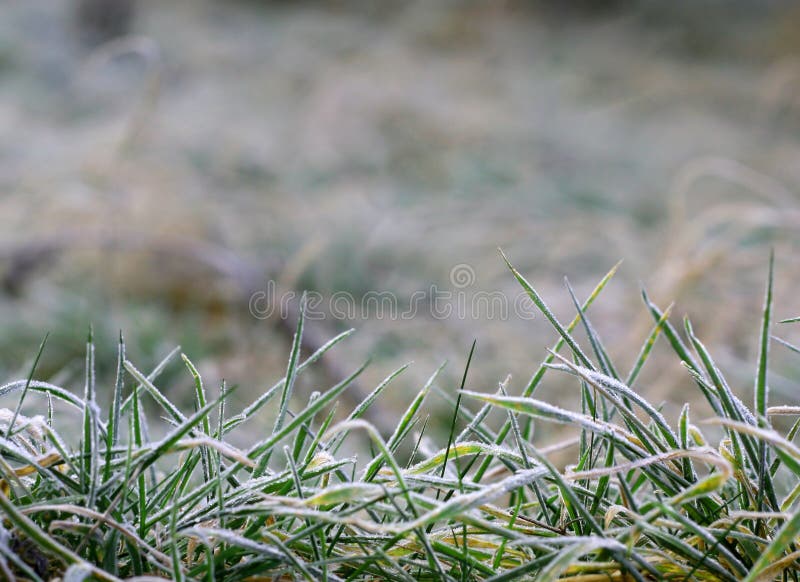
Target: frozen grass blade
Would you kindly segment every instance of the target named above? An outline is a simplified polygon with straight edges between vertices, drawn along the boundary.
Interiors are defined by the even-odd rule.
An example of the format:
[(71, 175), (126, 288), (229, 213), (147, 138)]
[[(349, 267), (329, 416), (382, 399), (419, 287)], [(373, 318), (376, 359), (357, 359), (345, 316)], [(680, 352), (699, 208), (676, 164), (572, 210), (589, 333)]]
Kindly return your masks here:
[[(644, 410), (658, 428), (667, 445), (672, 448), (678, 448), (678, 438), (661, 413), (645, 399), (618, 380), (598, 372), (577, 366), (568, 360), (557, 356), (563, 363), (564, 369), (578, 376), (590, 385), (604, 392), (609, 392), (621, 396), (626, 400), (634, 403)], [(650, 433), (651, 438), (655, 441), (655, 435)]]
[[(232, 417), (225, 424), (225, 432), (227, 432), (251, 418), (279, 392), (284, 388), (286, 381), (285, 377), (267, 390), (239, 414)], [(355, 331), (351, 329), (342, 333), (330, 340), (322, 346), (302, 363), (297, 366), (296, 373), (299, 374), (309, 366), (317, 361), (326, 353), (337, 344), (351, 335)]]
[[(138, 498), (137, 500), (138, 512), (136, 516), (139, 526), (139, 537), (144, 538), (146, 534), (147, 512), (147, 490), (146, 477), (144, 472), (138, 472), (136, 476)], [(138, 393), (138, 387), (134, 387), (132, 398), (131, 425), (131, 430), (133, 438), (133, 445), (138, 449), (142, 449), (144, 442), (141, 423), (141, 414)], [(126, 483), (133, 471), (130, 467), (126, 467)], [(128, 464), (132, 466), (131, 454), (129, 448), (128, 460)]]
[[(558, 352), (565, 343), (565, 339), (561, 336), (551, 351), (531, 379), (523, 393), (523, 396), (530, 396), (539, 384), (547, 370), (547, 365), (553, 361), (553, 353)], [(621, 263), (617, 263), (599, 282), (582, 307), (583, 312), (590, 306), (616, 272)], [(492, 403), (487, 403), (475, 416), (463, 433), (459, 437), (459, 441), (469, 437), (469, 433), (478, 429), (483, 419), (491, 411)], [(511, 422), (506, 422), (493, 441), (498, 444), (502, 443), (511, 429)], [(487, 457), (477, 471), (473, 479), (475, 482), (479, 481), (487, 470), (492, 459)], [(580, 322), (580, 315), (576, 315), (567, 328), (570, 333)]]
[(294, 336), (284, 384), (281, 396), (278, 412), (272, 432), (278, 432), (282, 427), (293, 391), (296, 368), (302, 342), (305, 313), (306, 298), (305, 293), (301, 299), (299, 316)]
[[(393, 372), (388, 376), (369, 394), (357, 406), (345, 420), (353, 420), (361, 417), (369, 408), (394, 379), (401, 375), (408, 368), (410, 364), (405, 364)], [(329, 442), (329, 447), (334, 454), (337, 452), (346, 435), (346, 431), (338, 434), (330, 444)]]
[(126, 360), (123, 365), (128, 372), (153, 398), (169, 415), (176, 423), (184, 423), (187, 417), (152, 383), (150, 379), (140, 372), (130, 361)]
[[(154, 383), (155, 381), (174, 358), (181, 353), (180, 346), (177, 346), (171, 350), (147, 376), (146, 378), (149, 383)], [(121, 414), (125, 414), (132, 405), (132, 393), (123, 402), (121, 409)], [(127, 361), (126, 359), (123, 363), (123, 367), (128, 368), (124, 365)]]
[[(196, 409), (201, 409), (205, 407), (207, 403), (205, 391), (202, 379), (197, 369), (191, 361), (185, 354), (181, 354), (181, 358), (193, 377), (195, 387)], [(206, 481), (212, 480), (211, 469), (212, 459), (205, 447), (200, 450), (204, 477)], [(202, 427), (204, 435), (211, 436), (211, 427), (210, 420), (207, 416), (202, 419)]]
[(774, 253), (770, 253), (768, 280), (764, 303), (760, 341), (758, 363), (755, 387), (755, 408), (756, 414), (760, 416), (764, 422), (767, 418), (768, 396), (768, 367), (771, 313), (772, 315), (773, 292), (774, 266)]
[(594, 367), (568, 331), (559, 323), (555, 316), (536, 291), (528, 282), (511, 264), (501, 249), (501, 254), (509, 269), (537, 307), (561, 336), (565, 342), (579, 359), (583, 365), (593, 370)]
[(98, 485), (99, 459), (100, 459), (98, 426), (99, 410), (96, 399), (95, 349), (93, 338), (93, 332), (90, 328), (87, 340), (86, 351), (86, 360), (84, 400), (85, 404), (83, 419), (83, 447), (82, 468), (81, 472), (83, 489), (88, 492), (87, 502), (89, 507), (94, 507), (96, 499), (96, 489)]
[[(758, 363), (756, 376), (754, 406), (759, 426), (769, 427), (769, 420), (767, 415), (768, 401), (768, 367), (770, 336), (770, 327), (772, 314), (774, 267), (774, 252), (770, 252), (769, 271), (764, 303)], [(769, 464), (767, 447), (765, 442), (760, 440), (758, 450), (759, 461), (758, 466), (758, 489), (756, 501), (756, 511), (763, 510), (764, 494), (767, 486), (766, 480), (769, 476)]]
[(450, 578), (445, 575), (442, 567), (432, 548), (428, 539), (422, 529), (428, 523), (419, 523), (418, 514), (403, 477), (402, 472), (394, 457), (377, 431), (372, 425), (360, 419), (356, 419), (341, 424), (330, 431), (334, 434), (356, 428), (364, 429), (378, 448), (386, 463), (391, 469), (397, 481), (398, 485), (407, 504), (407, 508), (416, 519), (411, 526), (401, 532), (403, 533), (414, 530), (418, 539), (427, 551), (427, 557), (431, 568), (444, 578)]
[(597, 538), (582, 542), (570, 544), (563, 550), (555, 555), (555, 557), (537, 574), (537, 580), (543, 582), (553, 582), (561, 579), (562, 574), (581, 557), (587, 554), (593, 553), (599, 550), (608, 550), (625, 551), (624, 546), (618, 542), (601, 538)]
[[(422, 405), (432, 385), (446, 364), (442, 364), (430, 377), (418, 394), (414, 398), (402, 416), (392, 435), (387, 441), (387, 445), (392, 452), (396, 450), (402, 439), (411, 425), (418, 411)], [(370, 462), (365, 472), (364, 481), (371, 481), (382, 465), (383, 461), (382, 457), (377, 457)]]
[[(565, 344), (565, 338), (560, 336), (542, 363), (529, 381), (521, 396), (528, 397), (532, 395), (540, 384), (548, 368), (548, 364), (552, 363), (554, 359), (553, 353), (558, 353)], [(621, 265), (621, 260), (611, 268), (595, 287), (581, 307), (581, 311), (587, 311), (614, 276)], [(486, 458), (476, 472), (473, 481), (479, 481), (488, 469), (492, 459)], [(510, 423), (506, 422), (498, 432), (495, 443), (499, 444), (503, 442), (511, 429)], [(569, 333), (580, 323), (580, 315), (576, 315), (566, 329)], [(479, 418), (485, 416), (491, 409), (491, 404), (487, 403), (475, 417)]]
[(354, 373), (338, 384), (330, 389), (319, 398), (307, 406), (304, 410), (297, 414), (279, 431), (274, 433), (264, 441), (253, 446), (247, 453), (251, 458), (260, 457), (266, 452), (270, 451), (275, 445), (323, 408), (337, 399), (367, 367), (368, 362), (357, 369)]
[[(598, 283), (585, 301), (581, 306), (581, 311), (586, 312), (615, 275), (621, 265), (621, 261), (612, 267)], [(551, 363), (553, 359), (552, 353), (548, 355), (532, 377), (522, 395), (525, 396), (531, 396), (539, 384), (547, 369), (546, 364)], [(562, 335), (550, 351), (556, 353), (560, 352), (566, 341)], [(580, 315), (576, 315), (567, 327), (565, 331), (571, 333), (580, 322)], [(508, 429), (506, 428), (506, 434)]]
[(488, 402), (499, 407), (564, 424), (570, 424), (582, 427), (595, 433), (606, 437), (625, 447), (638, 447), (636, 438), (625, 430), (615, 425), (558, 407), (536, 399), (519, 397), (483, 394), (464, 390), (463, 395)]
[(125, 342), (121, 331), (119, 337), (115, 387), (112, 402), (107, 431), (105, 463), (103, 477), (103, 482), (107, 483), (111, 477), (111, 470), (112, 454), (119, 441), (119, 434), (122, 410), (122, 403), (124, 383)]
[[(642, 289), (642, 297), (644, 302), (657, 324), (662, 321), (663, 327), (663, 331), (673, 349), (680, 359), (686, 366), (700, 374), (701, 372), (699, 365), (696, 361), (672, 324), (668, 321), (668, 312), (660, 310), (655, 304), (650, 301), (649, 297), (644, 289)], [(716, 408), (712, 402), (712, 407)]]
[[(444, 477), (446, 472), (450, 451), (452, 446), (455, 433), (455, 427), (461, 405), (461, 397), (466, 383), (466, 379), (476, 346), (478, 340), (473, 340), (472, 344), (465, 367), (455, 405), (452, 419), (450, 425), (450, 430), (444, 458), (441, 468), (440, 477)], [(456, 467), (457, 472), (460, 469)], [(438, 491), (437, 496), (438, 499)]]
[(632, 388), (645, 363), (648, 359), (658, 337), (661, 333), (667, 323), (674, 304), (670, 304), (657, 320), (649, 336), (643, 345), (635, 362), (625, 381), (626, 385)]
[(564, 282), (574, 306), (582, 322), (591, 346), (603, 373), (614, 378), (619, 379), (618, 375), (608, 354), (604, 347), (600, 338), (581, 306), (574, 291), (567, 278), (565, 277)]
[[(19, 415), (25, 398), (32, 383), (32, 378), (45, 347), (49, 334), (47, 334), (42, 341), (36, 356), (34, 360), (29, 374), (24, 386), (16, 407), (7, 428), (5, 436), (6, 438), (10, 438), (14, 426)], [(10, 391), (10, 385), (7, 384), (0, 389), (0, 395), (4, 394), (6, 391)]]

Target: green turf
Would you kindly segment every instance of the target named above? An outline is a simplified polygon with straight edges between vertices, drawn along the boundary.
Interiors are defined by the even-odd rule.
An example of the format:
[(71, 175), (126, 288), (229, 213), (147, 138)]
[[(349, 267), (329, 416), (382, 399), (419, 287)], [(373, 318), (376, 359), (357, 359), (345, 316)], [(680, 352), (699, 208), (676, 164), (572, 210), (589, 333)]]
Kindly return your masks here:
[[(0, 386), (0, 394), (12, 403), (1, 411), (0, 573), (7, 579), (113, 580), (147, 576), (185, 580), (538, 580), (797, 580), (800, 522), (800, 448), (792, 442), (800, 423), (781, 433), (772, 425), (775, 416), (800, 416), (800, 406), (769, 402), (769, 349), (772, 338), (773, 267), (770, 259), (751, 407), (731, 387), (687, 319), (683, 335), (669, 322), (669, 313), (642, 296), (655, 324), (622, 375), (587, 313), (617, 269), (612, 269), (582, 304), (567, 283), (577, 314), (567, 325), (559, 322), (530, 282), (509, 263), (510, 270), (559, 336), (530, 381), (515, 395), (504, 381), (496, 391), (468, 389), (470, 365), (478, 365), (474, 343), (466, 363), (460, 388), (440, 385), (439, 369), (408, 401), (388, 439), (363, 416), (389, 387), (411, 388), (401, 368), (389, 375), (352, 411), (336, 410), (337, 399), (360, 376), (363, 366), (336, 385), (303, 398), (293, 390), (300, 375), (351, 333), (343, 333), (303, 360), (303, 320), (298, 323), (285, 377), (240, 411), (233, 410), (234, 388), (210, 389), (186, 354), (182, 360), (194, 384), (194, 408), (182, 411), (158, 386), (160, 372), (177, 356), (177, 350), (152, 371), (141, 371), (128, 359), (120, 336), (116, 374), (107, 411), (99, 408), (93, 334), (87, 338), (84, 396), (37, 379), (35, 362), (27, 379)], [(694, 383), (716, 415), (697, 422), (687, 404), (674, 424), (633, 386), (654, 349), (671, 349), (684, 365), (685, 383)], [(570, 410), (534, 397), (538, 386), (551, 374), (571, 375), (581, 396), (580, 410)], [(437, 444), (427, 432), (426, 396), (437, 390), (448, 394), (453, 407), (448, 439)], [(549, 423), (567, 426), (579, 434), (543, 449), (532, 435)], [(275, 407), (274, 421), (266, 427), (258, 414), (266, 406)], [(588, 343), (582, 347), (573, 334), (580, 326)], [(355, 450), (371, 451), (369, 458), (351, 456)]]

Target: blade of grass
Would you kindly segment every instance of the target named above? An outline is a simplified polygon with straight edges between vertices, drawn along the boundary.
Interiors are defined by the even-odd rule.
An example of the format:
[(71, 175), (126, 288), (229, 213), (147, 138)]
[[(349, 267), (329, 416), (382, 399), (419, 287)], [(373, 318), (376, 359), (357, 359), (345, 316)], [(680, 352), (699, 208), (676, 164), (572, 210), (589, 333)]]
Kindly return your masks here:
[[(225, 432), (229, 432), (235, 427), (253, 417), (257, 411), (261, 409), (279, 390), (283, 390), (287, 378), (283, 378), (267, 390), (240, 413), (234, 416), (227, 421), (225, 427)], [(312, 364), (317, 361), (334, 346), (352, 334), (355, 330), (351, 329), (340, 334), (327, 342), (303, 362), (297, 366), (296, 374), (299, 374)]]
[(509, 269), (534, 303), (551, 324), (558, 332), (576, 356), (580, 359), (582, 364), (590, 369), (594, 369), (594, 367), (570, 334), (558, 321), (555, 316), (536, 291), (520, 273), (513, 267), (501, 249), (500, 252)]
[[(359, 418), (365, 413), (378, 397), (388, 386), (392, 381), (408, 369), (410, 363), (401, 366), (379, 383), (377, 387), (364, 398), (348, 416), (346, 420), (351, 420)], [(346, 433), (339, 433), (331, 443), (328, 445), (334, 455), (337, 452), (342, 442), (346, 437)]]
[[(446, 472), (447, 464), (455, 433), (455, 428), (461, 403), (461, 398), (465, 385), (471, 362), (476, 348), (477, 340), (473, 340), (462, 377), (454, 411), (450, 425), (450, 429), (448, 439), (446, 450), (440, 473), (440, 477), (444, 477)], [(438, 499), (438, 491), (437, 496)]]
[[(768, 279), (764, 302), (760, 345), (754, 393), (754, 406), (759, 426), (766, 428), (771, 426), (767, 415), (768, 401), (768, 367), (770, 336), (770, 328), (772, 313), (774, 273), (774, 251), (770, 253)], [(765, 441), (760, 440), (758, 449), (759, 463), (757, 467), (758, 479), (758, 488), (756, 500), (756, 511), (761, 511), (763, 508), (766, 480), (769, 476), (769, 465), (768, 452)], [(772, 507), (777, 509), (777, 503)]]
[[(196, 409), (201, 409), (205, 407), (207, 402), (205, 390), (203, 383), (202, 378), (197, 369), (186, 354), (181, 353), (181, 358), (192, 376), (194, 381), (195, 389)], [(200, 449), (203, 473), (205, 481), (211, 481), (211, 467), (214, 456), (205, 448)], [(211, 427), (210, 420), (207, 415), (202, 421), (202, 429), (204, 434), (211, 437)]]
[[(432, 385), (445, 366), (444, 362), (429, 378), (423, 387), (410, 404), (401, 418), (393, 433), (387, 441), (387, 445), (391, 451), (395, 451), (400, 442), (425, 399)], [(382, 457), (377, 457), (370, 462), (365, 471), (363, 481), (371, 481), (378, 472), (383, 463)], [(409, 461), (413, 461), (413, 454)]]
[[(46, 334), (39, 347), (39, 349), (31, 367), (30, 371), (17, 404), (6, 431), (5, 437), (10, 438), (14, 426), (19, 415), (26, 395), (31, 385), (33, 376), (46, 344), (49, 334)], [(0, 395), (4, 394), (7, 390), (4, 390), (11, 385), (8, 384), (0, 388)]]
[(85, 405), (83, 419), (83, 454), (81, 466), (82, 487), (84, 491), (88, 493), (87, 500), (88, 507), (95, 508), (96, 492), (98, 481), (100, 452), (97, 422), (100, 414), (96, 399), (95, 349), (92, 329), (90, 328), (87, 339), (86, 350), (84, 401)]
[(301, 345), (305, 318), (306, 294), (302, 295), (298, 320), (293, 340), (282, 393), (277, 416), (273, 428), (273, 432), (277, 432), (282, 428), (292, 394), (295, 380), (295, 373)]
[(632, 388), (637, 378), (649, 356), (653, 348), (658, 337), (661, 333), (664, 327), (667, 322), (674, 304), (670, 304), (664, 311), (662, 315), (658, 318), (651, 332), (645, 342), (642, 346), (636, 361), (628, 375), (625, 381), (626, 385)]
[(567, 277), (564, 277), (564, 283), (576, 310), (581, 320), (593, 351), (603, 373), (614, 378), (620, 379), (607, 352), (604, 347), (602, 342), (594, 327), (581, 307), (576, 295)]
[(770, 254), (768, 279), (764, 303), (757, 370), (755, 388), (754, 407), (757, 415), (761, 416), (763, 421), (767, 421), (768, 393), (768, 370), (770, 327), (772, 314), (773, 292), (774, 270), (774, 252)]
[(112, 453), (119, 441), (119, 427), (121, 419), (121, 412), (124, 384), (124, 377), (125, 345), (123, 336), (121, 330), (119, 336), (115, 386), (112, 398), (111, 412), (109, 417), (106, 441), (106, 453), (103, 480), (104, 484), (111, 479), (111, 471)]

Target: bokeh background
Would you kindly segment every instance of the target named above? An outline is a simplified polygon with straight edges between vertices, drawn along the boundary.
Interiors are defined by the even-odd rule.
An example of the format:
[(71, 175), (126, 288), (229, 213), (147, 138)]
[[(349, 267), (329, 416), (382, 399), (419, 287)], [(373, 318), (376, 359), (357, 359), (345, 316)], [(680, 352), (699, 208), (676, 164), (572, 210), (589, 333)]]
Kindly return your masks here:
[[(371, 291), (396, 293), (401, 303), (433, 285), (453, 290), (452, 269), (467, 264), (475, 275), (466, 292), (520, 291), (496, 250), (501, 246), (565, 322), (575, 314), (563, 281), (566, 275), (582, 298), (620, 258), (625, 262), (590, 314), (620, 370), (628, 371), (652, 323), (638, 295), (643, 285), (662, 308), (675, 301), (673, 322), (688, 314), (738, 392), (749, 401), (769, 249), (776, 249), (776, 317), (799, 315), (797, 252), (800, 233), (800, 6), (793, 2), (716, 2), (472, 0), (429, 2), (184, 0), (140, 1), (1, 0), (0, 30), (0, 374), (7, 379), (25, 376), (44, 332), (52, 333), (37, 376), (81, 390), (86, 327), (94, 326), (104, 396), (111, 390), (118, 330), (124, 330), (130, 359), (147, 371), (177, 344), (193, 359), (212, 388), (222, 380), (239, 385), (234, 408), (283, 376), (293, 323), (253, 317), (248, 298), (275, 280), (283, 291), (347, 292), (358, 298)], [(353, 326), (358, 331), (297, 388), (301, 399), (372, 358), (351, 400), (407, 361), (415, 362), (381, 401), (375, 417), (389, 422), (443, 360), (449, 363), (437, 386), (453, 395), (474, 337), (479, 344), (467, 384), (475, 390), (492, 390), (510, 373), (509, 392), (519, 393), (556, 337), (544, 319), (434, 318), (423, 314), (408, 320), (372, 317), (308, 322), (310, 344)], [(696, 398), (692, 383), (660, 342), (652, 365), (636, 386), (674, 414), (684, 400)], [(796, 403), (799, 366), (777, 345), (772, 385), (774, 401)], [(159, 382), (170, 397), (191, 403), (191, 380), (177, 360)], [(553, 374), (542, 387), (543, 396), (565, 404), (578, 390)], [(775, 333), (796, 342), (800, 332), (782, 325)], [(432, 398), (431, 411), (447, 409), (442, 399)]]

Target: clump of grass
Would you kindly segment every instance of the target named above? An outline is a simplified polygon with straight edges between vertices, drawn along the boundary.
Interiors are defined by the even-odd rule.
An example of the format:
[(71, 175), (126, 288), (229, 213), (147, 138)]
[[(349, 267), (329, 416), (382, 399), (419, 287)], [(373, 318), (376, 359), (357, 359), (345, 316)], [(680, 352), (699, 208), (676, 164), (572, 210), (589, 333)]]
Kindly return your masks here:
[[(772, 427), (774, 415), (800, 415), (800, 406), (769, 406), (768, 360), (772, 315), (772, 261), (770, 267), (751, 407), (736, 396), (687, 319), (683, 335), (669, 322), (668, 314), (642, 295), (655, 324), (626, 375), (613, 363), (587, 312), (617, 269), (612, 269), (582, 304), (567, 284), (577, 314), (568, 325), (561, 324), (529, 282), (509, 264), (510, 270), (560, 336), (520, 395), (509, 395), (506, 383), (494, 394), (464, 390), (469, 363), (456, 399), (448, 439), (438, 449), (423, 439), (427, 422), (423, 403), (437, 381), (438, 370), (413, 398), (387, 438), (361, 417), (404, 368), (391, 374), (339, 423), (335, 402), (364, 368), (297, 407), (293, 391), (298, 376), (351, 333), (339, 334), (304, 361), (300, 351), (304, 322), (300, 316), (285, 376), (243, 410), (232, 414), (227, 405), (232, 392), (223, 384), (212, 396), (189, 357), (181, 357), (194, 382), (195, 410), (183, 412), (157, 387), (159, 374), (178, 351), (173, 352), (151, 372), (141, 372), (128, 359), (120, 337), (116, 381), (108, 411), (97, 407), (93, 337), (88, 337), (83, 397), (54, 385), (29, 378), (0, 387), (0, 395), (21, 393), (13, 410), (0, 411), (0, 507), (0, 573), (7, 579), (101, 580), (170, 578), (177, 580), (511, 580), (524, 577), (581, 582), (608, 580), (765, 580), (798, 578), (800, 519), (800, 449), (793, 442), (800, 420), (784, 436)], [(696, 425), (686, 404), (675, 427), (633, 387), (659, 336), (663, 335), (716, 415)], [(579, 427), (574, 463), (561, 470), (532, 440), (534, 424), (551, 422)], [(580, 411), (570, 411), (534, 398), (548, 372), (573, 375), (582, 394)], [(359, 463), (344, 452), (347, 439), (359, 438), (368, 437), (375, 455)], [(154, 419), (145, 414), (145, 398), (159, 407), (169, 427), (164, 436), (154, 440)], [(81, 429), (59, 425), (56, 400), (80, 411)], [(43, 396), (47, 415), (27, 416), (22, 413), (25, 399)], [(231, 432), (244, 426), (254, 438), (246, 449), (230, 445)], [(251, 426), (265, 405), (277, 412), (272, 427)], [(503, 410), (507, 419), (498, 427), (486, 420), (492, 410)], [(572, 334), (580, 325), (590, 341), (582, 348)], [(401, 462), (400, 449), (413, 447), (411, 457)], [(719, 431), (719, 443), (703, 431)]]

